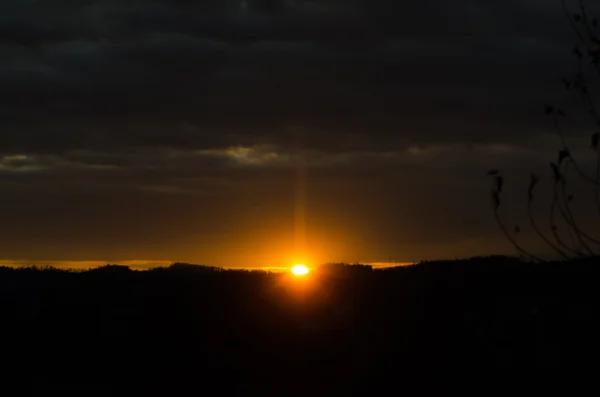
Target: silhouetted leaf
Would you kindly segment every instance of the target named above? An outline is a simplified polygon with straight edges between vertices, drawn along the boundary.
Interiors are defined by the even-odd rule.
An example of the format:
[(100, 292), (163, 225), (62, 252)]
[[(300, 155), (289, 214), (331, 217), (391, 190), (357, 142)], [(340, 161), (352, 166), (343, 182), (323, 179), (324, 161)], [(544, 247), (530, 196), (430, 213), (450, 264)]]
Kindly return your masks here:
[(571, 81), (565, 78), (561, 78), (561, 80), (566, 89), (568, 90), (570, 89), (572, 84)]
[(594, 133), (591, 138), (591, 148), (595, 151), (599, 150), (598, 149), (598, 147), (600, 135), (599, 133)]
[(553, 163), (550, 163), (553, 173), (555, 181), (559, 181), (562, 179), (562, 175), (560, 171), (560, 167), (555, 163), (551, 162)]
[(487, 172), (488, 177), (489, 176), (499, 175), (497, 174), (499, 174), (499, 170), (497, 169), (492, 169)]
[(530, 182), (528, 190), (528, 197), (529, 201), (532, 201), (533, 199), (533, 191), (540, 180), (538, 176), (532, 173), (531, 175)]
[(563, 149), (559, 151), (558, 160), (558, 164), (561, 165), (564, 160), (565, 159), (570, 157), (570, 154), (568, 150), (567, 149)]
[(504, 181), (502, 176), (496, 176), (495, 181), (496, 188), (495, 189), (499, 194), (500, 192), (501, 194), (504, 182)]
[(554, 113), (554, 107), (550, 105), (546, 105), (548, 104), (544, 105), (545, 106), (545, 110), (544, 110), (546, 115), (550, 115), (550, 114)]
[(497, 191), (493, 191), (492, 194), (492, 204), (494, 208), (494, 210), (497, 210), (499, 208), (500, 204), (500, 199), (499, 194)]
[(582, 20), (582, 16), (579, 14), (574, 14), (572, 15), (574, 20), (578, 22), (581, 22)]

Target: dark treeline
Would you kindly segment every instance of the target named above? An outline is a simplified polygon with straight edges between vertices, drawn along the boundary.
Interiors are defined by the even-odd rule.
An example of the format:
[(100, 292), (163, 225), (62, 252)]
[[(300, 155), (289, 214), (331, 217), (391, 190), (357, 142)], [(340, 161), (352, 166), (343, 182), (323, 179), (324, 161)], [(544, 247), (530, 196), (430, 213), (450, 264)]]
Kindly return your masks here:
[(600, 327), (598, 323), (599, 260), (531, 264), (503, 256), (453, 261), (425, 262), (412, 266), (373, 270), (370, 266), (335, 264), (320, 267), (305, 278), (295, 278), (291, 274), (232, 270), (183, 264), (146, 271), (133, 271), (126, 267), (113, 265), (83, 272), (28, 268), (0, 268), (0, 295), (2, 356), (5, 379), (28, 377), (27, 387), (47, 392), (86, 387), (84, 395), (100, 395), (128, 390), (138, 395), (172, 395), (179, 392), (215, 390), (207, 395), (227, 394), (254, 395), (367, 395), (390, 387), (422, 391), (437, 387), (435, 382), (419, 381), (448, 372), (514, 368), (527, 370), (578, 367), (595, 361)]

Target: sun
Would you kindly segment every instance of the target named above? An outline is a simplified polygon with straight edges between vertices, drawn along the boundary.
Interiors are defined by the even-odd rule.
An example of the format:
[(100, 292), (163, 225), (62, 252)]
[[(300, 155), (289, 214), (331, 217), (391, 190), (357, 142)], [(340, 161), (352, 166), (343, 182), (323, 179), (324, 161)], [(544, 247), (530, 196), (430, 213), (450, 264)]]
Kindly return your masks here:
[(307, 274), (308, 274), (309, 270), (306, 266), (301, 264), (297, 264), (291, 268), (291, 271), (294, 275), (299, 276), (303, 276)]

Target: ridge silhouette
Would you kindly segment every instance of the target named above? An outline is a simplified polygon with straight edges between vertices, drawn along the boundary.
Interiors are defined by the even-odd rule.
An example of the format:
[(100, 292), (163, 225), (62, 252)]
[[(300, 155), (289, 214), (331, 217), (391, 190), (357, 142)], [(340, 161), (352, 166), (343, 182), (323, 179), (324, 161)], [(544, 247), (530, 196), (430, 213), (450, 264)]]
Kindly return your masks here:
[(574, 368), (598, 352), (598, 326), (593, 313), (598, 313), (598, 283), (600, 271), (598, 258), (585, 258), (562, 262), (532, 263), (502, 255), (450, 261), (426, 261), (415, 265), (378, 269), (366, 265), (341, 263), (322, 265), (300, 281), (287, 273), (231, 270), (183, 263), (147, 271), (133, 271), (125, 266), (112, 265), (82, 272), (42, 268), (0, 268), (0, 305), (2, 316), (3, 360), (11, 364), (4, 376), (28, 377), (32, 389), (69, 388), (74, 384), (91, 385), (99, 393), (129, 390), (136, 395), (180, 394), (189, 391), (217, 390), (221, 394), (278, 395), (284, 387), (287, 395), (353, 395), (380, 394), (394, 386), (402, 373), (402, 391), (436, 391), (436, 384), (423, 385), (422, 381), (452, 371), (492, 371), (509, 368), (532, 370)]

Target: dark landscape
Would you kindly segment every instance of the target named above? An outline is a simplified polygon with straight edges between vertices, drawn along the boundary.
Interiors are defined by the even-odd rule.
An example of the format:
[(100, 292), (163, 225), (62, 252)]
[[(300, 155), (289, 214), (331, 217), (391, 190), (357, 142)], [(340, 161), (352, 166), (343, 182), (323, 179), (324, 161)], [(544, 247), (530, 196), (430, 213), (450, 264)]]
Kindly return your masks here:
[(373, 270), (367, 265), (325, 264), (302, 279), (287, 273), (230, 270), (182, 264), (146, 271), (133, 271), (123, 266), (112, 265), (83, 272), (27, 268), (0, 268), (0, 305), (3, 318), (3, 360), (11, 364), (4, 379), (29, 379), (23, 384), (39, 392), (86, 390), (85, 395), (103, 395), (131, 390), (137, 395), (170, 395), (212, 390), (219, 394), (256, 395), (368, 395), (397, 387), (400, 378), (404, 393), (433, 391), (444, 386), (424, 380), (444, 374), (476, 373), (510, 368), (535, 373), (539, 370), (572, 369), (592, 361), (598, 350), (598, 284), (599, 279), (598, 260), (532, 264), (502, 256), (451, 261), (425, 262), (412, 266)]

